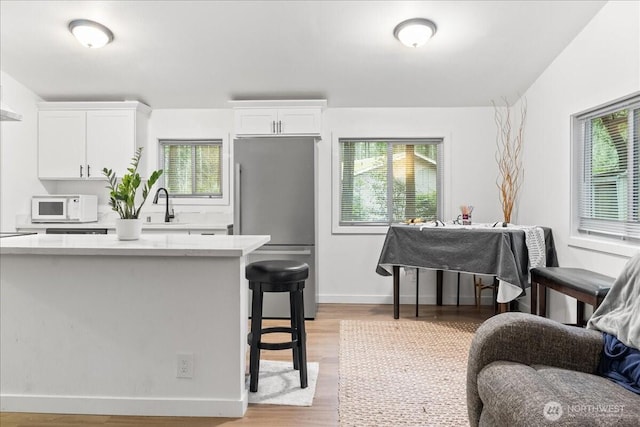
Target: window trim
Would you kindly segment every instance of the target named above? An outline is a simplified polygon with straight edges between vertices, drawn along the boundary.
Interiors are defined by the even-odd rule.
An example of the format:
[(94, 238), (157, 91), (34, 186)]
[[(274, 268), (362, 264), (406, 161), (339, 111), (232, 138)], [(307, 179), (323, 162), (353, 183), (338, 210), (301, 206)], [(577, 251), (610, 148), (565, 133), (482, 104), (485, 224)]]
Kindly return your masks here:
[[(631, 256), (638, 252), (638, 245), (636, 240), (625, 239), (620, 236), (608, 236), (603, 233), (588, 233), (580, 230), (580, 212), (581, 194), (583, 182), (581, 175), (584, 170), (583, 166), (585, 143), (583, 136), (583, 126), (584, 120), (635, 105), (640, 101), (640, 91), (628, 95), (574, 114), (570, 115), (571, 167), (570, 174), (571, 178), (570, 195), (571, 193), (570, 226), (568, 241), (568, 246), (606, 253), (625, 256)], [(636, 134), (640, 131), (635, 129)]]
[[(221, 187), (222, 197), (196, 196), (184, 196), (174, 197), (170, 195), (171, 204), (175, 206), (230, 206), (229, 162), (229, 135), (214, 135), (212, 136), (184, 137), (156, 137), (157, 159), (158, 169), (162, 168), (163, 163), (162, 142), (167, 141), (221, 141)], [(160, 181), (156, 185), (157, 189), (164, 185), (164, 173)], [(159, 196), (164, 198), (164, 195)]]
[[(409, 140), (439, 140), (442, 149), (441, 160), (441, 171), (440, 194), (442, 217), (447, 219), (450, 215), (449, 196), (446, 190), (450, 184), (447, 172), (450, 168), (449, 162), (450, 156), (450, 148), (448, 142), (452, 137), (444, 132), (405, 133), (399, 132), (363, 132), (357, 135), (337, 133), (331, 133), (332, 164), (331, 168), (332, 234), (367, 234), (371, 235), (386, 234), (389, 226), (385, 225), (340, 225), (340, 140), (364, 140), (368, 139), (400, 141), (404, 139)], [(391, 134), (394, 136), (384, 136)]]

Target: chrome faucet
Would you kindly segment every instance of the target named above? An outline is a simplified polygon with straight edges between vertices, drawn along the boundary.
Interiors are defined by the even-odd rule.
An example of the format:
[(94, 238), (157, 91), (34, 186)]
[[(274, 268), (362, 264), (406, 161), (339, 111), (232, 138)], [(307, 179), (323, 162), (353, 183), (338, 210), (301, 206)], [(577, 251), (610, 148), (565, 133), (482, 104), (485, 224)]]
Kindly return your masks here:
[(164, 190), (166, 197), (166, 202), (165, 217), (164, 222), (168, 222), (176, 216), (173, 213), (169, 214), (169, 194), (165, 187), (160, 187), (156, 192), (152, 204), (157, 204), (158, 203), (159, 193)]

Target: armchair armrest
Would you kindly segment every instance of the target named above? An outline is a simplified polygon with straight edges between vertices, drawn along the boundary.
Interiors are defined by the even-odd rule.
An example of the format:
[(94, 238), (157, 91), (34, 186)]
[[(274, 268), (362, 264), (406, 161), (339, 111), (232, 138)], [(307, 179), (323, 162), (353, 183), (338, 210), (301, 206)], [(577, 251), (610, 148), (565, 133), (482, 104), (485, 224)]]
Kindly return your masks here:
[(487, 365), (497, 360), (509, 361), (529, 365), (537, 364), (590, 373), (596, 373), (604, 343), (601, 332), (565, 325), (546, 318), (524, 313), (505, 313), (490, 318), (481, 325), (474, 336), (469, 353), (467, 372), (467, 405), (471, 426), (477, 426), (482, 410), (482, 403), (479, 397), (477, 387), (477, 375)]

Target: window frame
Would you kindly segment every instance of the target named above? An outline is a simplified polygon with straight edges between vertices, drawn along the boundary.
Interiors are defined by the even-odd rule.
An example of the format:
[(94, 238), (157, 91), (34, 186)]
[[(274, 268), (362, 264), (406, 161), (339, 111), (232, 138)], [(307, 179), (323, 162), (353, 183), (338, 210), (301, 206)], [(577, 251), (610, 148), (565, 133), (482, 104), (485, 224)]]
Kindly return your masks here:
[[(585, 165), (585, 155), (588, 144), (585, 129), (589, 128), (587, 122), (591, 119), (612, 112), (631, 107), (631, 111), (640, 110), (640, 92), (635, 92), (629, 95), (571, 115), (571, 208), (569, 246), (626, 256), (631, 256), (637, 252), (640, 239), (627, 235), (623, 236), (611, 233), (583, 230), (581, 226), (581, 212), (583, 187), (586, 179), (585, 174), (589, 169), (589, 165)], [(630, 114), (630, 123), (631, 141), (638, 141), (640, 130), (633, 126), (633, 114)], [(634, 148), (633, 143), (629, 150), (632, 156), (626, 160), (632, 172), (626, 171), (633, 174), (633, 153), (640, 152), (639, 146)], [(629, 185), (627, 194), (631, 197), (633, 185)], [(613, 224), (612, 228), (618, 227), (625, 230), (625, 226)], [(634, 178), (640, 187), (640, 175)], [(614, 223), (614, 220), (595, 220), (598, 221)], [(633, 204), (627, 207), (633, 213)], [(640, 158), (634, 161), (639, 162)]]
[(424, 136), (424, 134), (398, 134), (391, 137), (383, 136), (391, 132), (380, 132), (370, 133), (365, 132), (357, 136), (337, 134), (332, 134), (332, 234), (386, 234), (389, 224), (371, 224), (367, 225), (361, 224), (353, 225), (341, 224), (340, 206), (341, 188), (340, 175), (341, 171), (340, 160), (340, 141), (344, 140), (359, 141), (373, 140), (378, 141), (388, 141), (402, 144), (414, 141), (439, 141), (438, 168), (438, 215), (442, 218), (448, 217), (448, 197), (445, 190), (448, 186), (447, 177), (445, 173), (448, 169), (447, 162), (449, 158), (447, 141), (451, 136), (441, 136), (445, 133), (436, 132), (434, 136)]
[[(164, 163), (164, 152), (163, 148), (166, 143), (191, 143), (187, 145), (196, 145), (200, 142), (213, 142), (220, 145), (220, 181), (221, 196), (215, 196), (205, 195), (201, 196), (195, 195), (174, 195), (170, 194), (170, 198), (172, 205), (191, 205), (195, 206), (200, 205), (204, 206), (221, 205), (229, 205), (230, 201), (229, 191), (229, 176), (228, 163), (229, 159), (228, 152), (228, 136), (215, 136), (211, 137), (195, 137), (191, 138), (157, 137), (157, 155), (158, 169), (163, 169)], [(165, 175), (164, 172), (155, 187), (158, 188), (165, 186)], [(160, 197), (163, 198), (165, 194), (161, 193)]]

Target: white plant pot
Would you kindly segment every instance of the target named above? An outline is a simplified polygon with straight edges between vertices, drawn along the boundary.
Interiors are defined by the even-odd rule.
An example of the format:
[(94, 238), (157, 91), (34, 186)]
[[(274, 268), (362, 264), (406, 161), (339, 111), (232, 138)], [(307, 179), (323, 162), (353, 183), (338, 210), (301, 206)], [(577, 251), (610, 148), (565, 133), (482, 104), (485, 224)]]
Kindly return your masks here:
[(142, 219), (123, 219), (117, 218), (115, 222), (116, 233), (119, 240), (138, 240), (140, 237), (142, 229), (143, 221)]

